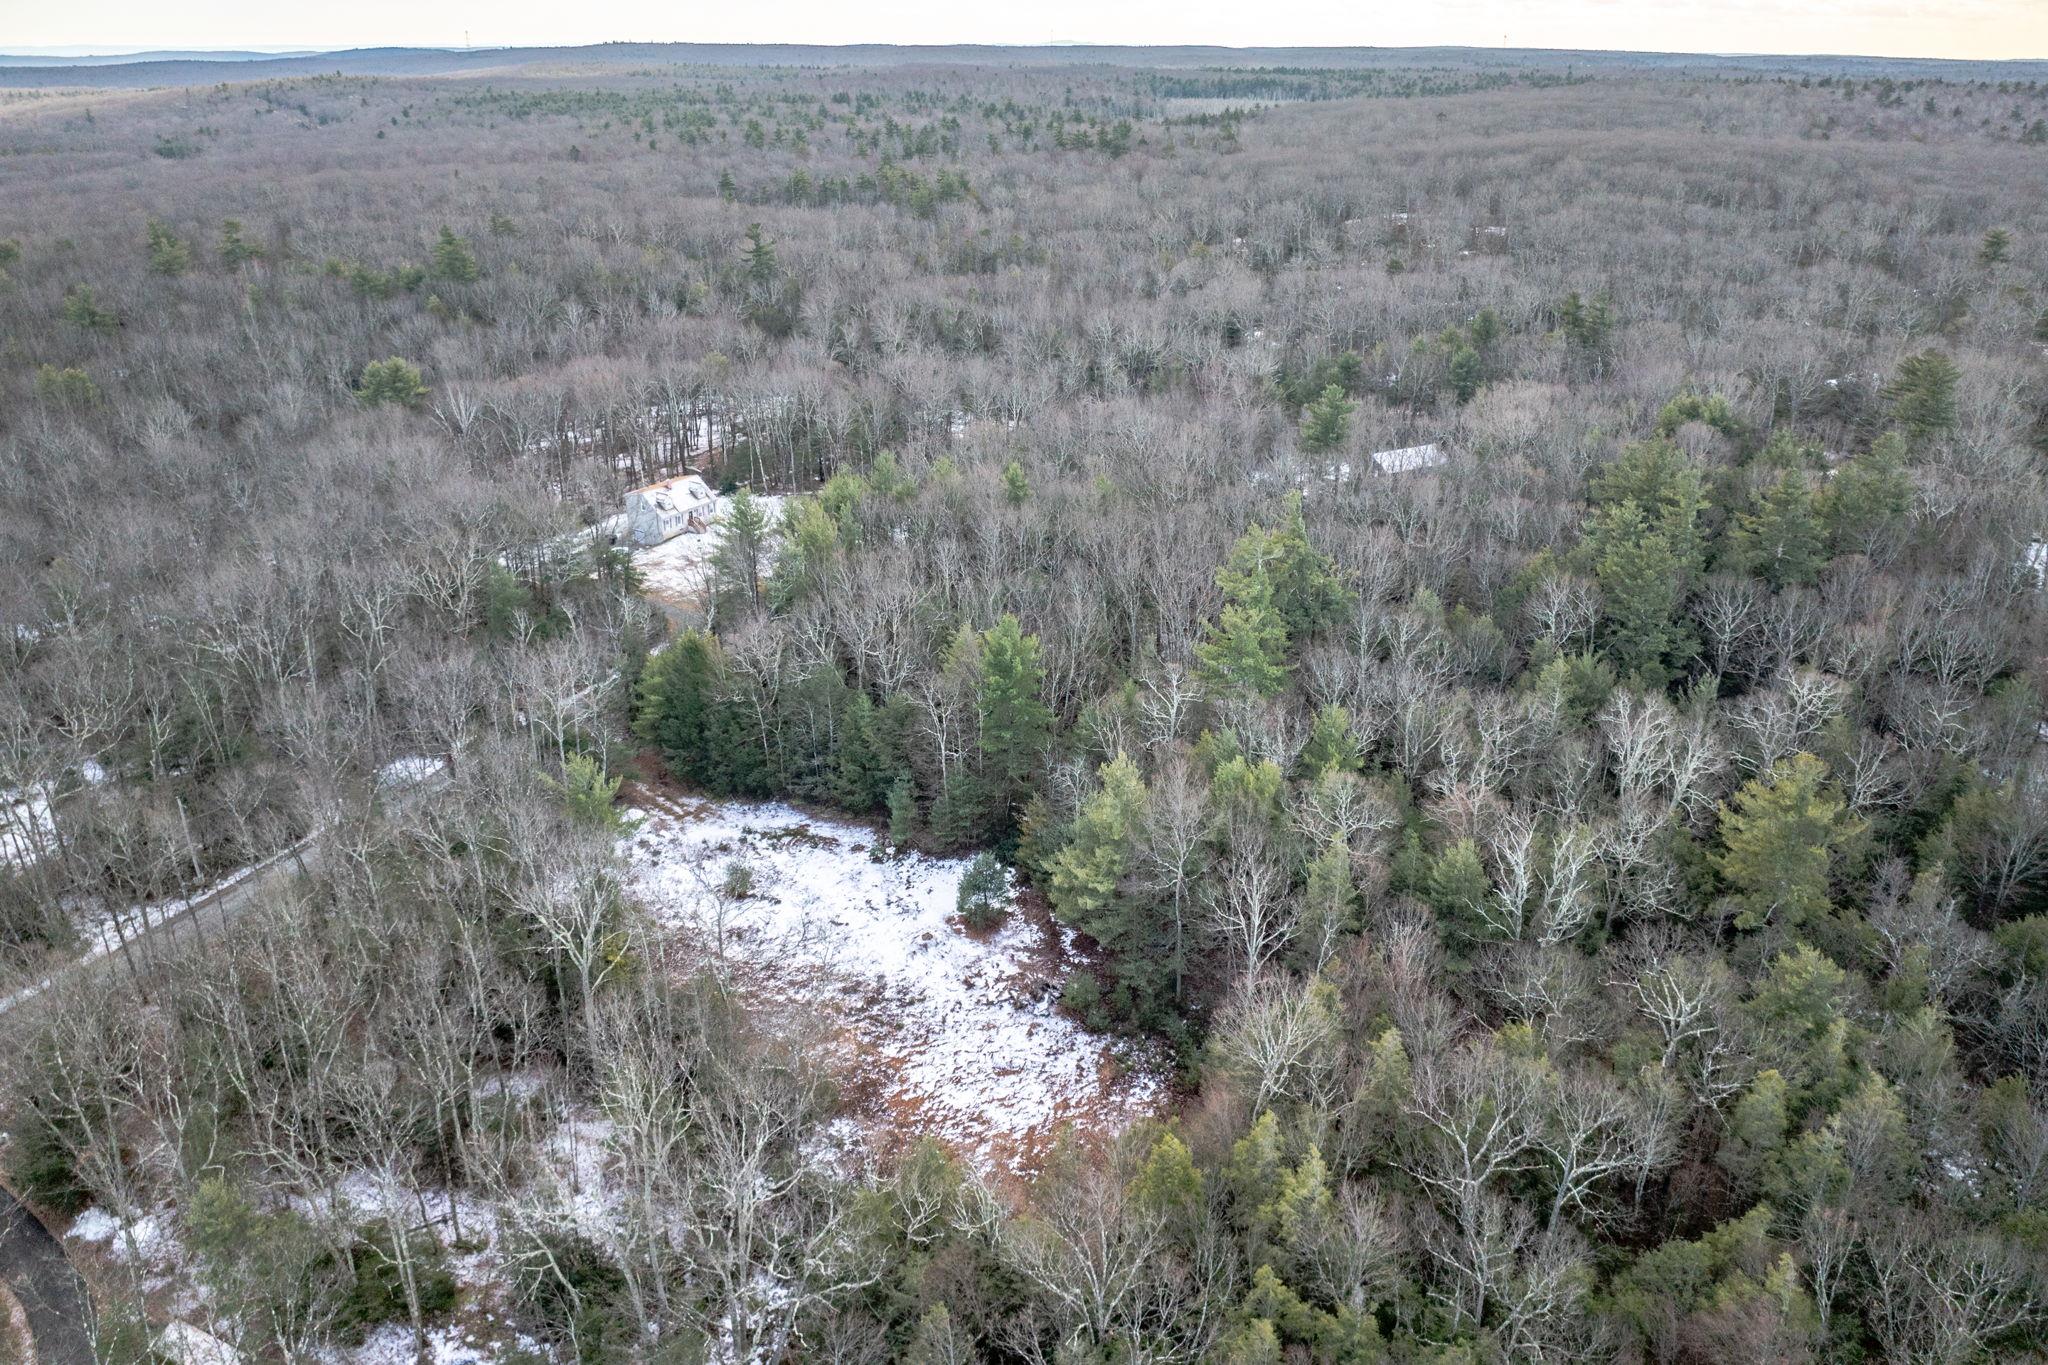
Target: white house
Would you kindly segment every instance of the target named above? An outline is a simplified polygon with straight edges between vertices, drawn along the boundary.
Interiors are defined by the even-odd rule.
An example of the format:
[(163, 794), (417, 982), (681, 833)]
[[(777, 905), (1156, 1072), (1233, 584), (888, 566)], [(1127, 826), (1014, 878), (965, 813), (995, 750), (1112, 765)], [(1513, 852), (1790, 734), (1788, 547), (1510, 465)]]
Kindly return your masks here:
[(633, 543), (644, 546), (658, 544), (687, 531), (703, 531), (709, 527), (717, 499), (700, 475), (685, 474), (631, 491), (626, 495), (625, 510), (628, 534)]
[(2034, 579), (2037, 586), (2048, 586), (2048, 541), (2036, 540), (2029, 543), (2023, 560), (2024, 566)]
[(1438, 467), (1447, 463), (1448, 457), (1435, 442), (1411, 447), (1376, 452), (1371, 455), (1371, 466), (1375, 474), (1391, 475)]

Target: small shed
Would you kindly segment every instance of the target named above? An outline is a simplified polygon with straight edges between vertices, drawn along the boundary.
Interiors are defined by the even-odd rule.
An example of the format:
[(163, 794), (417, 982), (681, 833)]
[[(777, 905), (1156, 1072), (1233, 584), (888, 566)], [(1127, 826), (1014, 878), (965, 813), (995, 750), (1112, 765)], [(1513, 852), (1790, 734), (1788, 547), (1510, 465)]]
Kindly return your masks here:
[(628, 492), (624, 503), (628, 535), (633, 543), (644, 546), (659, 544), (685, 532), (700, 532), (708, 528), (716, 505), (716, 497), (702, 478), (694, 474), (685, 474)]
[(1375, 474), (1392, 475), (1439, 467), (1448, 462), (1448, 457), (1436, 442), (1422, 445), (1376, 452), (1371, 455), (1371, 467)]

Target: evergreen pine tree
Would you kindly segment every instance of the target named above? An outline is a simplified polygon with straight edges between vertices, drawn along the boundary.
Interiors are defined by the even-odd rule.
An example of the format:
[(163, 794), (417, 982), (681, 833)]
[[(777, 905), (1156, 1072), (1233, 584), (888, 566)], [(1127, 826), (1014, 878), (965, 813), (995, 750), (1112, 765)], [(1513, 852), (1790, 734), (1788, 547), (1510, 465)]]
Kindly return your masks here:
[(768, 514), (747, 488), (736, 490), (722, 519), (723, 536), (712, 560), (713, 595), (720, 611), (751, 615), (762, 603), (761, 573), (768, 542)]
[(876, 709), (864, 693), (855, 692), (841, 719), (833, 762), (832, 799), (846, 810), (862, 814), (878, 809), (887, 799), (896, 766), (883, 752), (879, 740)]
[(1052, 858), (1052, 878), (1047, 892), (1054, 908), (1063, 920), (1087, 933), (1115, 955), (1141, 941), (1131, 918), (1125, 883), (1134, 866), (1147, 808), (1147, 790), (1135, 764), (1122, 753), (1100, 769), (1100, 787), (1080, 806), (1069, 842)]
[(682, 780), (722, 794), (764, 794), (774, 787), (760, 733), (749, 724), (746, 707), (731, 704), (724, 652), (714, 636), (695, 630), (682, 633), (648, 663), (641, 679), (636, 732), (659, 749), (671, 770)]
[(1808, 943), (1800, 942), (1772, 959), (1763, 980), (1754, 983), (1745, 1014), (1774, 1040), (1773, 1058), (1797, 1099), (1793, 1110), (1829, 1104), (1847, 1091), (1855, 1071), (1848, 1053), (1851, 1026), (1843, 1011), (1850, 997), (1847, 986), (1851, 974)]
[(1310, 972), (1320, 971), (1342, 935), (1351, 928), (1357, 900), (1350, 849), (1341, 839), (1332, 838), (1310, 863), (1302, 899), (1301, 922), (1292, 942), (1298, 968)]
[(1330, 454), (1342, 448), (1349, 436), (1351, 416), (1354, 408), (1341, 387), (1332, 383), (1307, 407), (1302, 426), (1300, 440), (1303, 450), (1314, 455)]
[(1912, 507), (1912, 486), (1905, 470), (1905, 442), (1897, 433), (1887, 433), (1875, 442), (1870, 451), (1840, 467), (1830, 482), (1821, 508), (1832, 553), (1867, 553), (1880, 542), (1898, 533)]
[(957, 892), (957, 910), (970, 928), (981, 930), (992, 928), (1001, 921), (1010, 904), (1010, 889), (1008, 873), (994, 853), (984, 850), (973, 859), (963, 874)]
[(1461, 405), (1470, 401), (1476, 394), (1483, 380), (1483, 363), (1478, 352), (1470, 346), (1460, 345), (1453, 350), (1449, 363), (1448, 382), (1455, 399)]
[(979, 701), (979, 743), (1001, 831), (1012, 828), (1016, 808), (1028, 794), (1029, 782), (1052, 736), (1052, 715), (1039, 697), (1045, 681), (1038, 637), (1024, 634), (1016, 617), (1007, 614), (981, 636)]
[(750, 283), (759, 291), (766, 291), (775, 283), (779, 273), (779, 266), (773, 242), (765, 238), (761, 224), (757, 222), (749, 225), (746, 234), (746, 246), (744, 252), (745, 272)]
[(219, 258), (224, 266), (232, 270), (251, 260), (259, 259), (263, 255), (262, 250), (246, 240), (243, 235), (243, 224), (238, 220), (230, 218), (222, 221), (218, 251)]
[(1923, 444), (1935, 438), (1954, 424), (1957, 412), (1955, 394), (1958, 372), (1954, 362), (1941, 352), (1929, 349), (1906, 357), (1884, 394), (1892, 401), (1894, 422), (1914, 441)]
[(1705, 545), (1699, 524), (1708, 504), (1700, 471), (1670, 439), (1656, 439), (1631, 445), (1593, 480), (1594, 501), (1601, 509), (1632, 501), (1640, 508), (1648, 527), (1662, 533), (1669, 548), (1679, 557), (1680, 570), (1688, 579), (1704, 567)]
[(716, 641), (702, 631), (687, 631), (671, 642), (668, 647), (649, 660), (642, 674), (635, 724), (639, 736), (657, 747), (672, 771), (686, 780), (701, 781), (705, 771), (705, 750), (710, 712), (716, 700), (719, 659)]
[(407, 406), (417, 403), (427, 392), (420, 370), (402, 358), (392, 357), (382, 361), (372, 361), (365, 366), (357, 393), (359, 400), (367, 406), (389, 404)]
[(824, 591), (830, 567), (837, 561), (842, 545), (841, 529), (819, 497), (793, 499), (775, 531), (780, 550), (769, 586), (769, 598), (776, 612), (784, 612)]
[(503, 564), (493, 563), (485, 567), (481, 593), (483, 622), (488, 638), (501, 642), (513, 638), (523, 624), (531, 624), (536, 612), (536, 601), (533, 593), (519, 575)]
[(1255, 526), (1237, 541), (1216, 578), (1226, 597), (1226, 607), (1196, 649), (1206, 678), (1215, 687), (1273, 696), (1285, 686), (1288, 651), (1294, 640), (1338, 622), (1351, 598), (1329, 559), (1314, 548), (1307, 537), (1301, 499), (1298, 494), (1289, 496), (1287, 523), (1277, 531)]
[(149, 268), (152, 273), (172, 277), (184, 274), (191, 267), (191, 254), (189, 246), (172, 232), (168, 226), (159, 220), (153, 218), (147, 221), (146, 233), (149, 256)]
[(890, 842), (899, 848), (907, 844), (916, 834), (918, 818), (914, 781), (907, 772), (898, 776), (888, 788), (887, 803)]
[(1387, 1027), (1369, 1041), (1365, 1049), (1363, 1073), (1356, 1090), (1354, 1111), (1359, 1130), (1360, 1150), (1375, 1150), (1391, 1146), (1412, 1097), (1413, 1085), (1412, 1065), (1398, 1028)]
[(112, 310), (99, 305), (92, 287), (80, 285), (67, 290), (62, 308), (62, 315), (65, 321), (88, 331), (110, 331), (119, 324), (118, 315)]
[[(1285, 499), (1286, 521), (1277, 531), (1262, 533), (1265, 544), (1252, 553), (1268, 563), (1276, 607), (1287, 626), (1290, 644), (1299, 643), (1305, 636), (1340, 623), (1352, 599), (1333, 563), (1311, 544), (1306, 531), (1303, 496), (1298, 492), (1290, 492)], [(1260, 532), (1241, 539), (1239, 546), (1257, 545)], [(1219, 575), (1219, 582), (1229, 591), (1230, 582)]]
[(1725, 1133), (1714, 1160), (1732, 1174), (1744, 1190), (1754, 1191), (1760, 1186), (1771, 1163), (1782, 1149), (1789, 1124), (1788, 1091), (1783, 1075), (1772, 1067), (1760, 1072), (1750, 1086), (1729, 1109)]
[(1860, 827), (1828, 783), (1825, 764), (1811, 754), (1800, 753), (1776, 763), (1766, 775), (1750, 781), (1720, 808), (1720, 833), (1723, 849), (1714, 862), (1733, 890), (1738, 909), (1736, 927), (1753, 930), (1774, 919), (1792, 929), (1829, 908), (1829, 868), (1833, 850)]
[(934, 842), (943, 850), (956, 850), (978, 844), (989, 835), (993, 801), (989, 786), (980, 775), (963, 765), (955, 767), (942, 784), (929, 813), (928, 828)]
[(1216, 764), (1210, 786), (1209, 803), (1226, 843), (1234, 843), (1238, 838), (1280, 833), (1285, 821), (1285, 777), (1278, 765), (1269, 759), (1251, 759), (1240, 753), (1233, 753)]
[(1592, 481), (1596, 510), (1588, 525), (1580, 554), (1603, 588), (1604, 648), (1622, 671), (1636, 673), (1646, 686), (1663, 686), (1675, 665), (1691, 657), (1694, 642), (1681, 610), (1688, 588), (1703, 567), (1705, 548), (1699, 521), (1706, 504), (1700, 473), (1671, 441), (1662, 438), (1632, 445)]
[(1789, 469), (1765, 492), (1756, 509), (1741, 516), (1732, 538), (1736, 556), (1747, 572), (1768, 582), (1774, 588), (1810, 584), (1817, 575), (1825, 557), (1824, 536), (1804, 474)]
[(1223, 1175), (1234, 1205), (1249, 1214), (1258, 1209), (1269, 1206), (1277, 1195), (1286, 1170), (1284, 1143), (1276, 1116), (1267, 1109), (1261, 1112), (1248, 1131), (1232, 1145), (1231, 1154)]
[(1204, 677), (1214, 688), (1265, 697), (1275, 696), (1285, 687), (1288, 674), (1286, 658), (1287, 634), (1285, 623), (1273, 605), (1270, 585), (1262, 580), (1241, 590), (1236, 600), (1226, 604), (1217, 622), (1208, 627), (1196, 651)]
[(1590, 537), (1599, 553), (1594, 567), (1601, 587), (1606, 649), (1620, 671), (1638, 676), (1647, 686), (1661, 687), (1671, 676), (1670, 664), (1691, 655), (1691, 636), (1679, 618), (1686, 558), (1673, 549), (1665, 533), (1651, 529), (1640, 507), (1631, 500), (1606, 509), (1597, 519)]
[(624, 778), (609, 776), (598, 758), (582, 754), (570, 754), (565, 761), (563, 777), (557, 785), (565, 809), (573, 822), (609, 834), (618, 832), (626, 821), (614, 803)]
[(1604, 364), (1614, 323), (1611, 301), (1604, 293), (1588, 300), (1575, 291), (1566, 297), (1559, 309), (1560, 330), (1574, 359), (1583, 367), (1597, 372)]
[(1352, 730), (1352, 716), (1345, 707), (1332, 703), (1320, 708), (1312, 721), (1310, 733), (1298, 760), (1300, 775), (1311, 782), (1330, 773), (1356, 772), (1362, 767), (1358, 744)]
[(1500, 336), (1501, 326), (1497, 313), (1491, 308), (1482, 308), (1468, 324), (1467, 331), (1471, 347), (1483, 355), (1492, 348)]
[(35, 391), (39, 398), (60, 406), (81, 409), (97, 406), (101, 398), (99, 387), (87, 371), (79, 367), (61, 367), (45, 364), (38, 367), (35, 380)]
[(432, 253), (432, 272), (435, 277), (452, 283), (463, 284), (474, 283), (480, 276), (479, 268), (467, 242), (453, 233), (452, 229), (444, 225), (441, 229)]
[(1157, 1137), (1131, 1186), (1131, 1197), (1140, 1211), (1161, 1221), (1171, 1236), (1183, 1237), (1198, 1230), (1203, 1212), (1204, 1178), (1185, 1143), (1170, 1131)]
[(1020, 506), (1030, 497), (1030, 486), (1021, 464), (1017, 460), (1012, 460), (1005, 465), (1002, 476), (1005, 499), (1013, 506)]
[(1482, 913), (1485, 900), (1491, 894), (1492, 886), (1474, 840), (1466, 838), (1449, 845), (1432, 863), (1427, 881), (1427, 898), (1437, 913), (1446, 938), (1452, 941), (1481, 939), (1488, 933)]

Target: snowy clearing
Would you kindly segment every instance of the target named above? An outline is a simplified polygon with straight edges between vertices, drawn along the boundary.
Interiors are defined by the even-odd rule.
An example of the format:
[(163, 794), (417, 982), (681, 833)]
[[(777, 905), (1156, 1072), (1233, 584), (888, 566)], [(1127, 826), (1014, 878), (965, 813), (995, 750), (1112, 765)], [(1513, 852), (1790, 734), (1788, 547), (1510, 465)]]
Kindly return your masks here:
[[(1166, 1095), (1164, 1060), (1154, 1052), (1091, 1033), (1054, 1009), (1058, 985), (1077, 956), (1072, 934), (1014, 907), (1001, 927), (985, 935), (970, 935), (956, 913), (958, 886), (969, 860), (882, 856), (875, 832), (773, 803), (671, 801), (644, 795), (640, 825), (622, 841), (633, 891), (660, 923), (683, 932), (707, 960), (720, 959), (766, 998), (822, 1012), (838, 1042), (837, 1064), (852, 1111), (871, 1143), (884, 1150), (920, 1136), (936, 1136), (985, 1170), (1023, 1173), (1034, 1169), (1064, 1126), (1096, 1134), (1114, 1132), (1161, 1107)], [(738, 902), (719, 895), (727, 867), (737, 859), (752, 871), (752, 892)]]
[[(721, 495), (715, 505), (710, 526), (704, 532), (679, 534), (660, 544), (636, 550), (633, 561), (642, 576), (646, 595), (675, 607), (700, 606), (710, 579), (713, 560), (726, 534), (726, 522), (733, 500)], [(781, 523), (787, 500), (785, 495), (756, 495), (753, 502), (761, 509), (770, 531)], [(774, 544), (772, 536), (764, 547), (763, 577), (772, 566)]]
[[(397, 1220), (440, 1240), (460, 1293), (456, 1308), (427, 1328), (427, 1358), (435, 1365), (483, 1365), (515, 1354), (538, 1359), (557, 1358), (541, 1344), (515, 1331), (505, 1309), (505, 1239), (501, 1207), (490, 1196), (431, 1187), (417, 1190), (387, 1173), (359, 1169), (314, 1192), (282, 1195), (276, 1201), (317, 1226), (358, 1230), (379, 1219)], [(102, 1206), (88, 1207), (74, 1218), (65, 1236), (71, 1255), (132, 1273), (155, 1311), (170, 1320), (156, 1339), (157, 1351), (173, 1365), (215, 1365), (248, 1357), (216, 1333), (232, 1334), (181, 1233), (178, 1211), (166, 1203), (124, 1219)], [(528, 1204), (549, 1224), (600, 1237), (616, 1218), (616, 1199), (606, 1180), (613, 1128), (607, 1120), (548, 1104), (551, 1078), (536, 1072), (497, 1077), (489, 1089), (513, 1103), (537, 1105), (550, 1124), (529, 1168)], [(361, 1345), (332, 1347), (313, 1356), (320, 1365), (415, 1365), (411, 1328), (401, 1321), (376, 1326)]]
[(561, 446), (586, 453), (608, 443), (621, 447), (613, 456), (614, 467), (625, 469), (639, 468), (638, 453), (659, 466), (695, 461), (732, 443), (738, 436), (738, 419), (713, 412), (699, 412), (685, 417), (657, 405), (645, 408), (640, 422), (624, 421), (611, 428), (600, 427), (572, 428), (563, 433), (537, 436), (525, 441), (526, 450), (545, 453)]
[(171, 1210), (166, 1206), (142, 1213), (125, 1222), (110, 1212), (98, 1207), (90, 1207), (76, 1216), (67, 1234), (72, 1238), (105, 1248), (115, 1260), (148, 1268), (160, 1269), (183, 1259), (185, 1254), (174, 1228)]
[(408, 789), (441, 775), (446, 769), (446, 760), (440, 757), (424, 755), (405, 755), (386, 763), (379, 769), (375, 785), (380, 790)]
[[(431, 1365), (485, 1365), (505, 1358), (507, 1351), (503, 1342), (479, 1334), (473, 1325), (459, 1322), (429, 1329), (426, 1334), (426, 1361)], [(363, 1344), (347, 1355), (356, 1365), (415, 1365), (419, 1360), (410, 1328), (402, 1324), (387, 1324), (373, 1332)], [(519, 1344), (525, 1353), (538, 1354), (538, 1344), (522, 1340)]]
[(199, 1327), (182, 1321), (174, 1321), (164, 1327), (155, 1340), (156, 1353), (176, 1365), (239, 1365), (242, 1356), (233, 1346)]
[(26, 869), (56, 849), (56, 826), (47, 785), (0, 792), (0, 865)]

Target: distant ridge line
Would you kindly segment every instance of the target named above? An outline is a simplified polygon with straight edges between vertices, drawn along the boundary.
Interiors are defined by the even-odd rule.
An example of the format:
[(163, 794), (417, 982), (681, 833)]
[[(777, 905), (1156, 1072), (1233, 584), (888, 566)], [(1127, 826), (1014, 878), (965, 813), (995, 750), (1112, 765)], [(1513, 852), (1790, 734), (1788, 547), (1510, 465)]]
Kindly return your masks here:
[(458, 48), (378, 47), (273, 54), (250, 52), (140, 53), (77, 57), (0, 54), (0, 87), (132, 87), (175, 86), (333, 74), (418, 77), (514, 68), (582, 68), (645, 65), (850, 67), (938, 65), (1027, 66), (1096, 65), (1149, 68), (1294, 66), (1351, 69), (1432, 64), (1485, 69), (1571, 69), (1583, 73), (1686, 70), (1869, 77), (1910, 74), (1963, 80), (2048, 79), (2048, 59), (1972, 60), (1834, 55), (1746, 55), (1475, 47), (1233, 47), (1206, 45), (1139, 46), (1056, 43), (1022, 45), (606, 43), (579, 46)]

